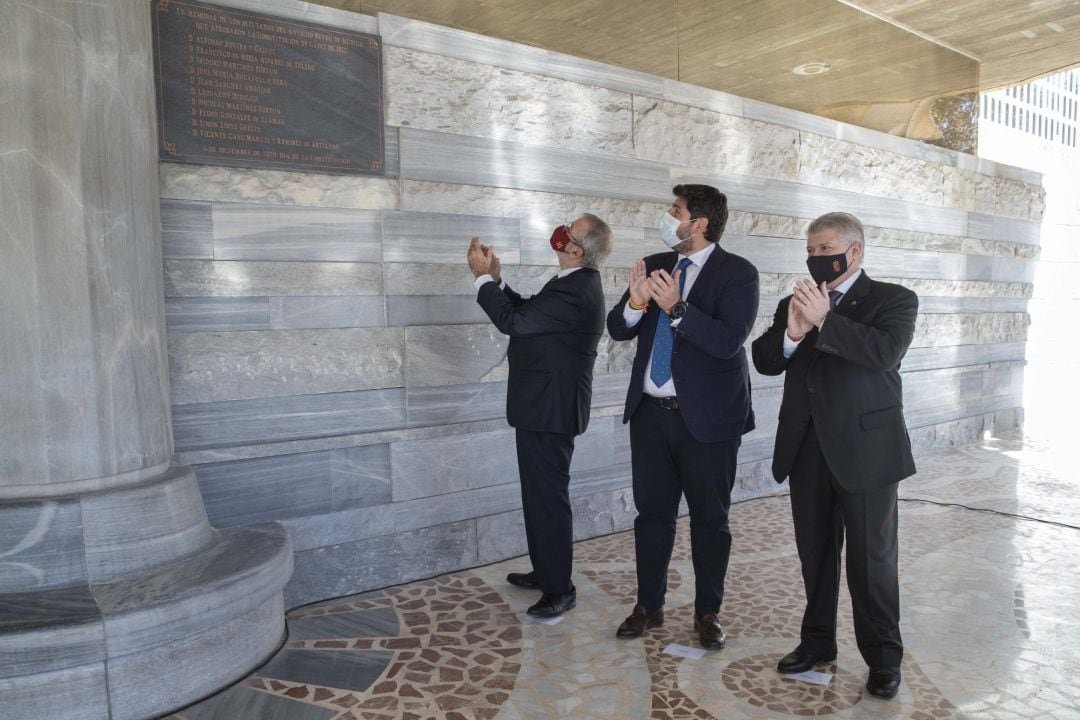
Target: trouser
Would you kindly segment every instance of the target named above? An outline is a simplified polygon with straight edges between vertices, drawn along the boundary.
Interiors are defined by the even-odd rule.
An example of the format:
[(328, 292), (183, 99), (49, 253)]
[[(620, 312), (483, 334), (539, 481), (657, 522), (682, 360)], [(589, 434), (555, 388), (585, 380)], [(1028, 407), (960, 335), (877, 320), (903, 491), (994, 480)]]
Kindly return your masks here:
[(635, 544), (639, 602), (650, 614), (663, 607), (667, 586), (667, 573), (675, 538), (676, 522), (681, 495), (685, 494), (689, 508), (693, 567), (695, 574), (695, 610), (698, 616), (718, 612), (724, 596), (724, 585), (732, 542), (728, 519), (740, 439), (711, 443), (698, 442), (690, 433), (679, 411), (663, 409), (646, 396), (635, 412), (630, 423), (634, 501), (638, 514), (635, 520)]
[(570, 434), (530, 431), (518, 429), (515, 434), (527, 544), (533, 567), (544, 593), (565, 594), (573, 587), (571, 580), (573, 549), (572, 513), (569, 495), (570, 468), (574, 447), (574, 436)]
[(904, 654), (899, 627), (898, 541), (897, 483), (866, 493), (849, 493), (840, 487), (824, 459), (814, 426), (811, 421), (790, 474), (790, 495), (796, 540), (806, 592), (807, 602), (801, 629), (801, 645), (815, 654), (831, 654), (836, 649), (837, 613), (840, 578), (840, 556), (847, 535), (847, 579), (853, 607), (856, 641), (867, 666), (876, 669), (898, 669)]

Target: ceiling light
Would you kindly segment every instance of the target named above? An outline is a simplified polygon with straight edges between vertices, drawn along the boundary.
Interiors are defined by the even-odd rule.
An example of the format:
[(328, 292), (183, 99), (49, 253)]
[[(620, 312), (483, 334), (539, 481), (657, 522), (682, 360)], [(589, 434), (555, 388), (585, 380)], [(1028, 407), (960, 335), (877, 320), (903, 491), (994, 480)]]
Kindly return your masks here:
[(1035, 33), (1030, 30), (1023, 30), (1019, 33), (1029, 39), (1033, 39), (1037, 37), (1036, 33)]
[(1050, 29), (1059, 33), (1064, 32), (1064, 27), (1059, 24), (1055, 22), (1049, 22), (1045, 25)]
[(807, 76), (826, 74), (831, 68), (830, 63), (818, 62), (810, 62), (795, 67), (792, 71), (795, 75)]

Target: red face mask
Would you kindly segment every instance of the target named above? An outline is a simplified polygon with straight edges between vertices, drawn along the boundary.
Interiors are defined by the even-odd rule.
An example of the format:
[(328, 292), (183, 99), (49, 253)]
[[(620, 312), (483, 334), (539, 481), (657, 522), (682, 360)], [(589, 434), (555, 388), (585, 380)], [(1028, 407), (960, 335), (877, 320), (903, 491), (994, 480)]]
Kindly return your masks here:
[(568, 244), (573, 243), (577, 244), (569, 231), (570, 224), (559, 225), (555, 228), (550, 239), (550, 244), (553, 250), (557, 252), (564, 252)]

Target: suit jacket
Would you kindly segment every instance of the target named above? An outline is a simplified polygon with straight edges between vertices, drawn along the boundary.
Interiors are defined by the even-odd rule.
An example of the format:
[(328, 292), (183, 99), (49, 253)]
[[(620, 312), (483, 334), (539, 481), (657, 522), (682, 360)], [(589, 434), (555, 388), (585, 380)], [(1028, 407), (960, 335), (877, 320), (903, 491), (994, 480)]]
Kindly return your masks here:
[(566, 276), (549, 281), (538, 294), (526, 299), (508, 287), (502, 289), (494, 282), (485, 283), (478, 292), (478, 302), (498, 329), (510, 337), (508, 353), (509, 375), (507, 398), (507, 420), (514, 428), (542, 432), (553, 432), (577, 435), (585, 432), (588, 425), (591, 405), (593, 369), (604, 322), (604, 298), (599, 271), (589, 268), (582, 268)]
[(789, 360), (783, 357), (783, 345), (790, 295), (780, 301), (771, 327), (751, 345), (756, 370), (765, 375), (786, 374), (772, 466), (775, 481), (781, 482), (789, 475), (812, 415), (821, 450), (837, 482), (848, 492), (868, 492), (914, 474), (915, 468), (904, 418), (900, 364), (914, 336), (918, 302), (916, 294), (899, 285), (874, 281), (864, 271), (825, 319), (821, 328), (809, 331)]
[[(750, 262), (717, 246), (709, 256), (686, 297), (687, 311), (676, 329), (672, 357), (672, 376), (682, 416), (692, 436), (700, 442), (717, 442), (735, 439), (752, 430), (756, 424), (751, 403), (748, 364), (744, 346), (756, 318), (759, 299), (758, 271)], [(641, 401), (644, 390), (645, 371), (651, 356), (657, 324), (661, 311), (655, 302), (650, 302), (643, 318), (634, 327), (627, 327), (624, 318), (624, 308), (629, 298), (628, 290), (608, 315), (607, 325), (610, 336), (618, 342), (637, 338), (638, 343), (622, 421), (628, 422)], [(678, 259), (677, 252), (666, 252), (645, 258), (647, 274), (660, 267), (671, 273)]]

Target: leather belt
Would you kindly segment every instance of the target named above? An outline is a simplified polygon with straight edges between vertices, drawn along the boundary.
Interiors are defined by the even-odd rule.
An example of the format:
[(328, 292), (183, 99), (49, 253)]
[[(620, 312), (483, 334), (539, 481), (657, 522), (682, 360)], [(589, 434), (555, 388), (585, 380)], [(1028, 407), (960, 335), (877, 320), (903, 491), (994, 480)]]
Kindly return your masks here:
[(666, 410), (670, 410), (679, 411), (679, 403), (677, 397), (658, 397), (645, 394), (644, 397), (653, 403)]

